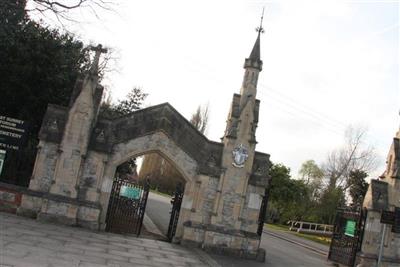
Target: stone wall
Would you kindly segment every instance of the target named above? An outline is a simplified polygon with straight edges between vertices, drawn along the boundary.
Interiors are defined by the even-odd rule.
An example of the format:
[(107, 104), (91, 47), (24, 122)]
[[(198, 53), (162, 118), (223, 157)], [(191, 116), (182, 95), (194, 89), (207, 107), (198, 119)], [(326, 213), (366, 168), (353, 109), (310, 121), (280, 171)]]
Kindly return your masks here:
[(20, 205), (21, 203), (22, 193), (20, 189), (21, 187), (8, 184), (0, 182), (0, 211), (2, 211), (12, 213), (16, 213), (17, 209)]

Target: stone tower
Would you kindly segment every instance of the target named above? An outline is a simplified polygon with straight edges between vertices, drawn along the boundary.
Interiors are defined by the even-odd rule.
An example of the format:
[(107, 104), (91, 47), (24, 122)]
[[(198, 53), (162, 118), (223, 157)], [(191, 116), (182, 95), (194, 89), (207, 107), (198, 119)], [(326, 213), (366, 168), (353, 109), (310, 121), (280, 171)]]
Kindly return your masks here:
[[(258, 121), (259, 106), (260, 101), (256, 99), (258, 75), (262, 69), (262, 62), (260, 58), (260, 35), (263, 31), (261, 25), (258, 29), (258, 36), (249, 57), (245, 59), (244, 67), (245, 71), (242, 86), (239, 94), (234, 94), (227, 122), (226, 130), (222, 141), (224, 145), (222, 163), (222, 168), (226, 169), (220, 181), (221, 192), (219, 194), (215, 203), (215, 215), (212, 219), (212, 223), (217, 225), (220, 224), (228, 225), (234, 228), (240, 228), (244, 218), (245, 209), (244, 206), (249, 179), (252, 172), (256, 143), (255, 133)], [(258, 202), (261, 200), (254, 200)]]
[[(256, 99), (258, 76), (262, 69), (262, 62), (260, 58), (260, 37), (263, 30), (261, 25), (257, 29), (258, 35), (249, 57), (244, 60), (244, 76), (240, 94), (234, 94), (227, 120), (226, 130), (222, 139), (222, 146), (220, 166), (221, 172), (216, 179), (215, 193), (211, 201), (209, 218), (201, 223), (197, 223), (194, 216), (189, 223), (184, 223), (183, 242), (191, 241), (205, 249), (213, 252), (226, 254), (263, 261), (265, 257), (265, 251), (259, 247), (262, 230), (264, 210), (266, 206), (262, 205), (270, 181), (268, 170), (270, 166), (269, 155), (255, 151), (256, 139), (255, 134), (258, 122), (260, 101)], [(207, 181), (204, 176), (201, 181)]]

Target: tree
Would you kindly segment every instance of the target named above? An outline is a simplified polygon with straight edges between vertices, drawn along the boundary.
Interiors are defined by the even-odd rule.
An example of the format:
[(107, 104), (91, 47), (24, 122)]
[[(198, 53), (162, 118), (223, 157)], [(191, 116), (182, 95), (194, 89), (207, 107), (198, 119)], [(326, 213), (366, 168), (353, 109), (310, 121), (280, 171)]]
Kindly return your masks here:
[(28, 139), (26, 147), (18, 153), (12, 152), (7, 154), (5, 166), (1, 178), (10, 182), (27, 186), (36, 154), (37, 138), (44, 114), (49, 103), (67, 106), (73, 88), (78, 76), (83, 74), (89, 69), (89, 50), (82, 42), (69, 33), (62, 34), (57, 30), (44, 27), (38, 23), (30, 20), (25, 11), (25, 0), (12, 0), (8, 1), (0, 1), (0, 86), (1, 90), (0, 105), (0, 114), (24, 120), (29, 124)]
[[(13, 1), (0, 1), (0, 15), (1, 29), (4, 30), (10, 30), (13, 28), (17, 28), (19, 24), (23, 22), (27, 19), (25, 10), (26, 0), (15, 0)], [(1, 37), (5, 37), (7, 36), (3, 36)]]
[(333, 224), (337, 207), (340, 206), (344, 206), (346, 201), (345, 200), (345, 194), (343, 188), (339, 187), (334, 188), (330, 187), (326, 187), (322, 193), (321, 197), (320, 197), (318, 206), (316, 211), (319, 219), (321, 223), (329, 224)]
[(303, 204), (307, 198), (308, 195), (307, 188), (303, 181), (291, 179), (290, 169), (282, 164), (273, 164), (270, 169), (270, 175), (272, 179), (269, 198), (270, 202), (269, 213), (274, 213), (274, 218), (269, 218), (276, 222), (278, 221), (282, 223), (286, 222), (289, 220), (301, 220), (305, 215), (306, 210)]
[(137, 88), (135, 87), (128, 93), (126, 98), (122, 100), (121, 99), (115, 107), (115, 112), (116, 112), (121, 115), (125, 115), (130, 113), (141, 108), (142, 105), (148, 94), (144, 93), (141, 88)]
[(368, 184), (365, 179), (369, 176), (368, 175), (365, 171), (359, 170), (355, 169), (357, 170), (352, 170), (349, 175), (349, 193), (352, 199), (352, 205), (355, 206), (362, 206), (362, 203), (365, 195), (368, 189), (369, 184)]
[(304, 182), (306, 184), (318, 183), (319, 184), (321, 179), (323, 178), (324, 174), (323, 172), (315, 162), (314, 160), (307, 160), (307, 161), (303, 163), (299, 172), (301, 178)]
[[(26, 12), (31, 12), (36, 11), (42, 14), (42, 15), (46, 15), (48, 12), (55, 15), (59, 22), (63, 20), (71, 20), (71, 18), (68, 11), (80, 8), (84, 8), (88, 9), (97, 16), (96, 8), (100, 8), (106, 10), (111, 10), (112, 1), (102, 0), (31, 0), (28, 1), (29, 7)], [(26, 2), (26, 0), (23, 1)]]
[(351, 171), (358, 170), (368, 172), (373, 171), (377, 166), (377, 158), (374, 147), (365, 144), (366, 130), (360, 127), (355, 127), (349, 126), (345, 133), (345, 144), (343, 147), (333, 151), (329, 154), (326, 162), (323, 166), (324, 175), (328, 180), (328, 186), (331, 188), (341, 187), (343, 190), (347, 190), (350, 185), (349, 180)]
[[(112, 103), (110, 95), (106, 96), (100, 107), (99, 116), (105, 118), (109, 119), (113, 119), (121, 116), (129, 114), (141, 108), (145, 99), (149, 95), (146, 93), (144, 93), (142, 89), (134, 87), (127, 95), (125, 99), (120, 100), (116, 105)], [(136, 170), (137, 169), (136, 158), (130, 158), (125, 162), (118, 166), (116, 172), (119, 177), (126, 179), (130, 175), (137, 175)]]
[(190, 121), (196, 129), (200, 131), (201, 133), (205, 134), (208, 124), (209, 112), (209, 108), (208, 104), (204, 107), (203, 108), (200, 104), (198, 107), (195, 113), (193, 113)]
[(119, 100), (117, 104), (113, 104), (110, 96), (106, 97), (102, 103), (100, 109), (100, 116), (106, 118), (111, 119), (131, 113), (141, 108), (148, 94), (143, 92), (141, 88), (134, 87), (127, 95), (123, 100)]
[(319, 191), (321, 190), (322, 186), (322, 178), (324, 177), (324, 173), (321, 169), (315, 162), (314, 160), (307, 160), (307, 161), (303, 163), (299, 172), (299, 174), (301, 179), (309, 189), (310, 194), (310, 198), (314, 199), (316, 198)]

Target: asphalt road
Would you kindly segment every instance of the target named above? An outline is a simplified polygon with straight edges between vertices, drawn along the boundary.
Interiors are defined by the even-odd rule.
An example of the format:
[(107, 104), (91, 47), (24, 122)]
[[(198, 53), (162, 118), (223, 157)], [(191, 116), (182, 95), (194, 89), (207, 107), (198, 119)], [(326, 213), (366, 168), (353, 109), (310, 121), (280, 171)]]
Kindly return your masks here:
[(170, 200), (172, 199), (149, 192), (149, 194), (146, 207), (146, 211), (145, 211), (147, 215), (153, 222), (161, 232), (165, 235), (167, 234), (169, 224), (171, 207), (172, 207)]
[[(275, 267), (317, 267), (332, 266), (326, 261), (327, 257), (311, 250), (263, 232), (261, 247), (266, 250), (266, 262), (262, 263), (251, 261), (235, 259), (236, 258), (214, 255), (209, 255), (221, 265), (225, 267), (240, 267), (244, 266), (249, 267), (264, 267), (268, 266)], [(146, 213), (154, 223), (163, 233), (167, 233), (170, 216), (169, 212), (171, 208), (170, 199), (150, 192), (146, 209)], [(280, 234), (278, 233), (272, 232), (275, 234)]]
[(260, 263), (252, 261), (242, 260), (229, 257), (214, 255), (209, 255), (223, 267), (240, 267), (244, 266), (249, 267), (317, 267), (323, 267), (332, 266), (326, 259), (327, 257), (297, 245), (276, 237), (264, 233), (262, 237), (261, 247), (266, 250), (266, 260), (264, 263)]

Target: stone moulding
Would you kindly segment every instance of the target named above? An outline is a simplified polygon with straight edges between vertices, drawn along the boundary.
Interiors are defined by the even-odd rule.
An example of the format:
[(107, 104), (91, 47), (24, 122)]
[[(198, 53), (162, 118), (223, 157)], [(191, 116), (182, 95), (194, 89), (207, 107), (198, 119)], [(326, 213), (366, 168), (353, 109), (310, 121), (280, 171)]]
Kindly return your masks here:
[(260, 240), (260, 236), (255, 233), (250, 232), (241, 230), (233, 229), (227, 229), (227, 228), (209, 224), (205, 224), (191, 221), (187, 221), (183, 223), (183, 227), (188, 227), (197, 229), (201, 229), (201, 230), (214, 232), (224, 234), (240, 237), (245, 238), (250, 238)]
[(59, 202), (76, 205), (77, 206), (82, 206), (97, 209), (101, 209), (101, 205), (98, 203), (84, 200), (80, 200), (59, 195), (53, 194), (46, 192), (34, 191), (28, 188), (23, 187), (6, 183), (0, 182), (0, 187), (7, 188), (14, 190), (27, 195), (40, 198)]

